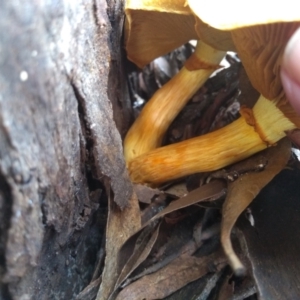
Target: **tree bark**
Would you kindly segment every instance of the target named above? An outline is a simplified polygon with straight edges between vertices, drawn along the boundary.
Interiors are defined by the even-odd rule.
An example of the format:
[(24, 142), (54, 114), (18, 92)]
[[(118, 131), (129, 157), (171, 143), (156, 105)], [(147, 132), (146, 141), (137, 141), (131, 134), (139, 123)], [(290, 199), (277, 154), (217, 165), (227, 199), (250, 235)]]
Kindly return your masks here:
[(120, 54), (123, 14), (123, 2), (119, 0), (111, 1), (93, 0), (21, 1), (13, 0), (0, 2), (0, 219), (0, 299), (73, 299), (91, 280), (104, 234), (107, 209), (107, 193), (112, 192), (114, 201), (120, 209), (124, 209), (132, 195), (132, 187), (127, 174), (123, 158), (121, 137), (128, 126), (129, 118), (128, 94), (122, 72)]

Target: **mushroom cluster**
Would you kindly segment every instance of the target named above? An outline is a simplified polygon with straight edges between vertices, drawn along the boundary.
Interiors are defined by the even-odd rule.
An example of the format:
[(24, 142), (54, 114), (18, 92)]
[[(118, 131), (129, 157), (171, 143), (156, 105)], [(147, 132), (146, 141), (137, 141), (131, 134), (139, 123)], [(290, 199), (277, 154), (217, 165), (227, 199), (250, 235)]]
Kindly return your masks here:
[[(126, 5), (126, 23), (125, 30), (126, 48), (129, 59), (141, 67), (153, 59), (170, 51), (191, 39), (198, 39), (195, 51), (178, 74), (154, 94), (130, 129), (125, 139), (124, 146), (125, 157), (131, 178), (135, 182), (155, 185), (193, 173), (216, 170), (246, 158), (272, 145), (284, 137), (287, 131), (300, 127), (300, 119), (286, 99), (280, 80), (280, 67), (283, 51), (287, 42), (296, 29), (300, 26), (300, 15), (293, 3), (285, 10), (273, 3), (272, 10), (262, 9), (251, 12), (255, 6), (251, 1), (251, 6), (236, 10), (234, 14), (226, 13), (227, 6), (236, 7), (240, 5), (233, 0), (225, 2), (218, 0), (206, 2), (196, 0), (129, 0)], [(170, 124), (195, 92), (199, 89), (217, 67), (228, 50), (235, 50), (241, 59), (251, 83), (261, 94), (253, 109), (241, 107), (239, 119), (220, 130), (198, 137), (168, 146), (160, 147), (164, 135)], [(268, 5), (270, 1), (259, 2), (259, 6)], [(214, 7), (218, 7), (220, 13), (216, 14)]]
[(154, 59), (171, 51), (192, 39), (198, 40), (195, 50), (184, 66), (170, 81), (157, 91), (147, 103), (127, 134), (124, 144), (124, 154), (127, 162), (132, 161), (136, 158), (160, 146), (164, 135), (169, 126), (178, 114), (194, 94), (205, 82), (214, 71), (219, 68), (219, 64), (225, 55), (225, 50), (235, 48), (229, 35), (222, 36), (219, 43), (216, 42), (216, 30), (207, 26), (195, 25), (195, 16), (185, 4), (185, 0), (170, 1), (165, 0), (143, 1), (129, 0), (126, 5), (125, 41), (128, 58), (140, 67), (142, 67)]
[[(280, 68), (284, 49), (291, 36), (300, 26), (300, 15), (295, 1), (286, 0), (284, 7), (276, 2), (254, 0), (241, 6), (237, 0), (213, 0), (207, 1), (197, 0), (128, 0), (126, 7), (126, 22), (125, 31), (126, 47), (128, 58), (141, 67), (157, 57), (170, 51), (192, 39), (197, 39), (196, 49), (179, 73), (154, 94), (128, 132), (124, 144), (125, 157), (132, 182), (158, 185), (167, 181), (198, 172), (213, 171), (244, 159), (262, 150), (274, 145), (285, 136), (287, 132), (300, 127), (300, 118), (292, 108), (286, 98), (280, 79)], [(219, 130), (175, 144), (161, 147), (162, 138), (171, 123), (183, 107), (219, 65), (225, 53), (231, 49), (237, 52), (244, 66), (250, 81), (260, 96), (253, 108), (241, 107), (239, 119)], [(234, 223), (240, 213), (252, 200), (259, 191), (256, 185), (245, 194), (246, 201), (240, 204), (237, 210), (232, 210), (231, 199), (240, 187), (238, 183), (230, 187), (223, 208), (223, 216), (221, 232), (221, 241), (229, 262), (236, 274), (241, 274), (244, 269), (243, 265), (235, 254), (230, 241), (230, 233)], [(270, 160), (274, 167), (268, 176), (262, 174), (259, 178), (261, 187), (268, 183), (282, 168), (289, 156), (289, 151), (282, 151), (282, 163), (275, 156)], [(286, 147), (291, 147), (286, 143), (279, 142), (279, 149)], [(227, 7), (234, 7), (234, 14), (228, 12)]]

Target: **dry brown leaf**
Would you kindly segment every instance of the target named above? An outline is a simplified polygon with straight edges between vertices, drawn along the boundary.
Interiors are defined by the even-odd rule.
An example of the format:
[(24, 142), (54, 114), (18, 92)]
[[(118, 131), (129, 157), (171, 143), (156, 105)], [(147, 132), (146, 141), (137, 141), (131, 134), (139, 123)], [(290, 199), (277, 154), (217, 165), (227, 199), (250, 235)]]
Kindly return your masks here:
[(167, 207), (150, 220), (151, 221), (172, 212), (192, 205), (200, 202), (209, 201), (213, 201), (220, 198), (226, 194), (226, 183), (220, 180), (216, 180), (209, 183), (194, 190), (185, 196), (181, 198), (170, 203), (168, 207)]
[(224, 281), (222, 285), (219, 293), (218, 298), (217, 300), (225, 300), (232, 299), (234, 292), (234, 282), (229, 282), (230, 277), (228, 276), (225, 281)]
[(102, 279), (101, 275), (100, 277), (93, 281), (86, 287), (85, 287), (83, 291), (82, 291), (76, 296), (75, 300), (91, 300), (95, 299), (96, 296)]
[[(135, 247), (132, 254), (124, 266), (121, 272), (115, 287), (117, 289), (122, 283), (148, 256), (151, 251), (154, 244), (158, 236), (160, 226), (160, 222), (157, 227), (157, 223), (155, 223), (155, 228), (150, 228), (150, 232), (143, 235), (140, 239), (140, 242), (136, 240)], [(149, 233), (152, 235), (149, 239)], [(118, 259), (122, 258), (121, 254)]]
[(173, 185), (165, 190), (165, 194), (166, 193), (174, 195), (178, 197), (182, 197), (189, 193), (186, 187), (186, 184), (183, 182)]
[(168, 253), (169, 247), (172, 242), (168, 242), (172, 239), (172, 235), (162, 247), (157, 250), (161, 252), (155, 253), (158, 256), (155, 262), (150, 266), (144, 266), (141, 272), (140, 272), (136, 275), (130, 278), (126, 281), (126, 285), (139, 279), (142, 277), (153, 273), (156, 272), (172, 262), (174, 260), (181, 256), (183, 257), (186, 256), (191, 256), (197, 250), (197, 246), (195, 242), (192, 240), (187, 241), (181, 248), (177, 248), (177, 247), (178, 246), (173, 244), (174, 250), (172, 253)]
[[(197, 298), (192, 297), (196, 300), (207, 300), (210, 295), (211, 297), (212, 292), (216, 287), (217, 289), (217, 284), (220, 279), (224, 273), (225, 270), (223, 268), (223, 270), (212, 275), (207, 281), (204, 288), (203, 289), (200, 294), (197, 295)], [(226, 300), (229, 299), (228, 297)]]
[(299, 169), (295, 169), (291, 170), (286, 168), (267, 185), (257, 197), (251, 206), (251, 213), (255, 222), (255, 227), (251, 226), (245, 217), (241, 218), (238, 226), (237, 235), (243, 248), (248, 258), (256, 286), (259, 299), (270, 299), (274, 300), (291, 299), (300, 299), (300, 262), (299, 258), (300, 250), (300, 201), (300, 173)]
[(292, 141), (294, 145), (296, 145), (297, 148), (300, 148), (300, 129), (296, 129), (288, 132), (287, 133), (288, 138)]
[(218, 269), (223, 268), (226, 264), (226, 263), (220, 252), (203, 257), (188, 256), (184, 255), (172, 261), (173, 262), (153, 274), (147, 275), (123, 289), (116, 299), (119, 300), (161, 299), (169, 295), (191, 282), (200, 278), (209, 273), (209, 266), (213, 265), (218, 260)]
[(236, 181), (229, 183), (227, 196), (223, 206), (223, 213), (221, 229), (221, 240), (225, 254), (226, 254), (233, 269), (237, 275), (245, 273), (245, 268), (235, 253), (232, 246), (230, 238), (231, 231), (237, 219), (258, 194), (262, 188), (266, 186), (286, 165), (289, 159), (291, 152), (291, 143), (286, 139), (284, 139), (279, 142), (277, 146), (268, 148), (268, 149), (256, 155), (253, 159), (257, 161), (257, 156), (262, 156), (267, 158), (268, 163), (263, 171), (259, 172), (246, 173), (246, 174), (240, 176)]
[(164, 209), (147, 222), (136, 232), (130, 237), (131, 241), (127, 240), (123, 247), (130, 243), (131, 243), (131, 250), (126, 250), (131, 254), (134, 246), (133, 246), (136, 240), (141, 232), (146, 227), (154, 221), (170, 213), (175, 211), (195, 204), (201, 202), (209, 201), (213, 201), (222, 197), (226, 195), (226, 183), (222, 180), (215, 180), (194, 190), (185, 196), (174, 201), (169, 204), (169, 206)]
[(167, 206), (167, 195), (163, 193), (160, 193), (158, 196), (153, 199), (151, 204), (146, 207), (146, 208), (142, 210), (141, 215), (142, 225), (143, 225), (149, 221), (152, 218), (160, 211)]
[(133, 186), (139, 201), (145, 203), (150, 204), (153, 197), (162, 193), (160, 190), (149, 187), (144, 185), (138, 184), (134, 184)]
[(129, 205), (122, 210), (115, 204), (112, 193), (108, 187), (107, 187), (109, 202), (109, 208), (106, 233), (106, 253), (105, 266), (102, 275), (102, 282), (96, 298), (98, 300), (107, 300), (112, 292), (118, 277), (117, 256), (121, 247), (130, 236), (140, 228), (141, 224), (138, 200), (134, 192), (132, 194), (129, 203)]
[[(151, 250), (158, 234), (158, 228), (149, 240), (149, 232), (145, 232), (145, 228), (150, 227), (150, 235), (153, 230), (154, 222), (158, 219), (169, 213), (202, 201), (212, 201), (225, 195), (226, 191), (226, 185), (224, 181), (216, 180), (193, 191), (186, 196), (174, 201), (165, 209), (155, 216), (145, 224), (129, 238), (126, 240), (116, 256), (111, 258), (113, 261), (112, 265), (114, 266), (115, 274), (120, 274), (118, 280), (115, 277), (113, 283), (118, 282), (114, 287), (114, 292), (119, 286), (147, 256)], [(136, 243), (144, 244), (135, 251)], [(144, 242), (142, 242), (143, 238), (140, 237), (141, 234), (144, 235)], [(110, 293), (112, 292), (111, 285), (109, 285)], [(115, 257), (118, 256), (118, 262), (117, 264)], [(128, 261), (128, 262), (124, 267), (124, 262)], [(104, 299), (103, 297), (98, 299)]]

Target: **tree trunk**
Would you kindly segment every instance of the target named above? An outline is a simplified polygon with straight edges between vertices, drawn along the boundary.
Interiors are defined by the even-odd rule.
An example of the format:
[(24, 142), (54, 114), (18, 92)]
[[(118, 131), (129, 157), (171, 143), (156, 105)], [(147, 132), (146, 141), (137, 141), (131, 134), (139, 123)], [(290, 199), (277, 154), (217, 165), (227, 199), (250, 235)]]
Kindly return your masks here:
[(120, 51), (123, 16), (123, 4), (121, 0), (109, 1), (95, 0), (21, 1), (13, 0), (0, 2), (0, 236), (0, 299), (73, 299), (91, 281), (104, 234), (107, 209), (107, 194), (112, 192), (114, 201), (120, 209), (125, 208), (132, 195), (132, 187), (128, 177), (123, 159), (121, 137), (127, 128), (129, 114), (127, 93), (121, 73)]

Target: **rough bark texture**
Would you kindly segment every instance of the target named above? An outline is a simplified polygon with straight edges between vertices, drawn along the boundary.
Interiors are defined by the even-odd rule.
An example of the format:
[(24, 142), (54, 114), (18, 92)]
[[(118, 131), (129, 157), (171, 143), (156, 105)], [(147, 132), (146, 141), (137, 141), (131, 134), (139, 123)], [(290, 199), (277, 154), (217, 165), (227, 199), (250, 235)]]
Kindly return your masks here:
[(91, 279), (104, 231), (107, 206), (105, 186), (112, 190), (114, 200), (120, 208), (124, 208), (132, 194), (132, 188), (126, 172), (120, 135), (126, 128), (128, 121), (121, 106), (126, 103), (126, 90), (122, 83), (120, 71), (120, 42), (122, 23), (122, 1), (83, 0), (71, 1), (64, 0), (50, 1), (22, 1), (15, 0), (0, 2), (0, 234), (0, 299), (73, 299), (88, 284)]

